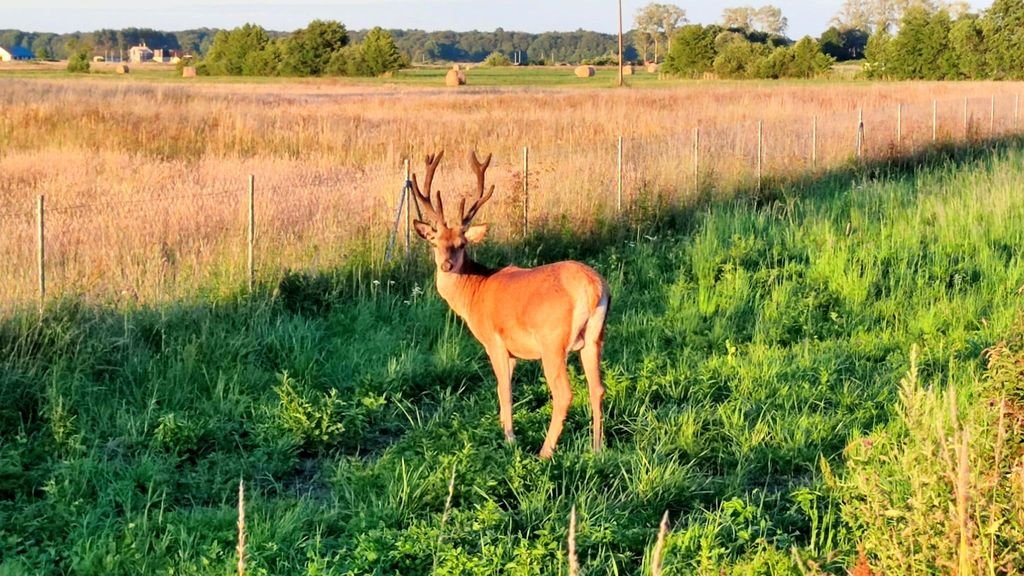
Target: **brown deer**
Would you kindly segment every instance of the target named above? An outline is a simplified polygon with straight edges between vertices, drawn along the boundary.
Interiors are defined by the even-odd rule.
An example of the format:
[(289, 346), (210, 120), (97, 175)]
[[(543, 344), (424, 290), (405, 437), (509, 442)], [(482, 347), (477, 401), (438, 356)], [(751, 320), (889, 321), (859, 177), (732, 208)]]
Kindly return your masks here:
[(459, 203), (459, 218), (451, 228), (447, 224), (440, 192), (431, 193), (433, 176), (443, 156), (442, 152), (427, 157), (423, 193), (414, 173), (411, 186), (426, 221), (415, 220), (416, 233), (432, 245), (436, 267), (437, 290), (454, 312), (462, 318), (489, 355), (497, 381), (500, 420), (507, 442), (514, 442), (511, 379), (516, 360), (541, 360), (552, 398), (552, 416), (540, 457), (551, 458), (573, 397), (566, 365), (569, 352), (579, 351), (588, 386), (593, 418), (593, 450), (600, 451), (603, 441), (602, 414), (603, 389), (600, 368), (605, 322), (611, 299), (608, 283), (596, 272), (580, 262), (564, 261), (529, 269), (512, 266), (493, 271), (466, 256), (466, 244), (482, 242), (487, 232), (487, 225), (471, 225), (472, 220), (494, 192), (494, 186), (485, 192), (485, 173), (491, 162), (490, 154), (482, 164), (473, 151), (469, 158), (477, 179), (477, 191), (469, 210), (465, 211), (465, 198)]

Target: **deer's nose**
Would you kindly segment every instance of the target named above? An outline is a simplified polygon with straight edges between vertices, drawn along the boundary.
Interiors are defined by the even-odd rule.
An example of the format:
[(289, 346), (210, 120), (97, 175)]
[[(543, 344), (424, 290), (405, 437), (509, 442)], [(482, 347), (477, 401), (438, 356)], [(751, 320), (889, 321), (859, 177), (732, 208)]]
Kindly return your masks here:
[(452, 270), (453, 266), (452, 262), (450, 260), (446, 260), (442, 262), (441, 266), (441, 270), (444, 272), (449, 272)]

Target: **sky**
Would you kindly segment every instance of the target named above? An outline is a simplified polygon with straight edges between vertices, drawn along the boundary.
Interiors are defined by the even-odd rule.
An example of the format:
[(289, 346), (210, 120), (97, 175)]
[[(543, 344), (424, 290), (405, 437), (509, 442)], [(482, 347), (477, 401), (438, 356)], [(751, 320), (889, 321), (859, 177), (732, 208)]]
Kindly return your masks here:
[[(301, 28), (314, 18), (339, 20), (352, 30), (381, 26), (385, 28), (464, 31), (471, 30), (490, 31), (500, 27), (508, 31), (543, 32), (583, 29), (611, 33), (617, 31), (617, 0), (611, 0), (299, 0), (151, 0), (135, 3), (122, 0), (3, 0), (0, 9), (0, 29), (61, 33), (134, 27), (173, 31), (202, 27), (231, 28), (252, 22), (270, 30), (287, 31)], [(724, 6), (775, 4), (789, 20), (787, 35), (795, 38), (810, 35), (817, 36), (826, 29), (843, 0), (737, 0), (723, 3), (702, 1), (659, 0), (676, 4), (685, 9), (690, 21), (705, 24), (717, 22)], [(628, 30), (636, 11), (651, 0), (623, 0), (624, 27)], [(986, 8), (992, 0), (973, 0), (974, 8)]]

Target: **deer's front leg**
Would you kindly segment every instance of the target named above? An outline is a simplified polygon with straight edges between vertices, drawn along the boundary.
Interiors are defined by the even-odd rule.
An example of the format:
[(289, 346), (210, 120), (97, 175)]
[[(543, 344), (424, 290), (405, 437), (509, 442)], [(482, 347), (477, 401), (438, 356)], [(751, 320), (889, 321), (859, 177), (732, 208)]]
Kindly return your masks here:
[(507, 442), (512, 443), (516, 440), (513, 431), (511, 378), (515, 363), (515, 359), (510, 357), (508, 351), (502, 347), (487, 350), (490, 358), (497, 382), (497, 391), (499, 403), (499, 414), (502, 427)]

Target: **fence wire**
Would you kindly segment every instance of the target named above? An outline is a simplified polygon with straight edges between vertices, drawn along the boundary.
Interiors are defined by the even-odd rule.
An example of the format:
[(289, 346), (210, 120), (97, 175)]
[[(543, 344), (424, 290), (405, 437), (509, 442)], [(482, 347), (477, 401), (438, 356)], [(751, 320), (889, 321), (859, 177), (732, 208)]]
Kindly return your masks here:
[[(678, 123), (654, 134), (622, 133), (621, 164), (618, 137), (597, 144), (581, 144), (581, 136), (515, 148), (503, 157), (496, 155), (487, 179), (503, 191), (490, 204), (488, 219), (499, 223), (497, 238), (514, 238), (554, 220), (585, 228), (591, 220), (648, 202), (685, 203), (711, 190), (724, 195), (761, 185), (762, 180), (786, 179), (822, 172), (855, 161), (866, 162), (918, 153), (937, 144), (977, 142), (1021, 133), (1020, 98), (1015, 95), (937, 100), (929, 106), (894, 104), (885, 107), (853, 108), (814, 116), (718, 124), (702, 123), (699, 118), (681, 116)], [(152, 196), (44, 206), (48, 298), (64, 293), (173, 294), (209, 282), (241, 283), (245, 277), (248, 210), (245, 187), (229, 190), (219, 181), (216, 192)], [(255, 268), (262, 271), (333, 266), (343, 261), (352, 239), (367, 237), (371, 249), (390, 261), (404, 229), (408, 182), (398, 169), (374, 165), (355, 174), (324, 167), (301, 176), (302, 194), (293, 194), (272, 174), (258, 178), (255, 205)], [(0, 206), (0, 250), (6, 257), (0, 268), (0, 302), (34, 300), (37, 211), (32, 207)], [(457, 205), (458, 191), (474, 190), (473, 174), (461, 169), (439, 177), (448, 205)], [(403, 192), (394, 196), (392, 184), (401, 184)], [(529, 166), (524, 165), (523, 149), (528, 148)], [(378, 230), (388, 237), (378, 242)], [(569, 182), (573, 193), (563, 192)]]

